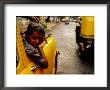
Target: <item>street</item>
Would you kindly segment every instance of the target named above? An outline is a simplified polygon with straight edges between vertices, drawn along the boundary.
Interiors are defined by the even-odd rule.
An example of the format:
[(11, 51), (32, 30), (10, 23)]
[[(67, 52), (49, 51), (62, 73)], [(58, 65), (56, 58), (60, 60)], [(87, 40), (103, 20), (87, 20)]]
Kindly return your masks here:
[(69, 25), (66, 25), (63, 23), (58, 24), (53, 30), (50, 30), (45, 33), (47, 34), (51, 33), (53, 37), (55, 37), (57, 41), (57, 47), (60, 53), (60, 55), (58, 57), (57, 66), (58, 64), (57, 69), (57, 74), (94, 74), (94, 64), (93, 60), (81, 60), (78, 56), (78, 52), (77, 54), (78, 47), (76, 43), (76, 35), (75, 31), (76, 25), (74, 22), (70, 22)]

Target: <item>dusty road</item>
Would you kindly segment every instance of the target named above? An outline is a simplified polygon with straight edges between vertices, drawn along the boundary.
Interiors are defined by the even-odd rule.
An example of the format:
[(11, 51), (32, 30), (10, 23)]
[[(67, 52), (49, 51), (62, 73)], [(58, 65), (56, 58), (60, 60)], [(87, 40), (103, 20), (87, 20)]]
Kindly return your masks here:
[(58, 58), (58, 63), (57, 74), (93, 74), (94, 72), (94, 65), (93, 60), (82, 60), (79, 58), (77, 53), (78, 47), (76, 43), (76, 35), (75, 31), (76, 25), (74, 22), (70, 22), (70, 24), (68, 25), (66, 25), (63, 23), (58, 24), (54, 29), (47, 32), (46, 33), (46, 34), (51, 33), (53, 37), (55, 37), (57, 40), (57, 47), (60, 52), (60, 54)]

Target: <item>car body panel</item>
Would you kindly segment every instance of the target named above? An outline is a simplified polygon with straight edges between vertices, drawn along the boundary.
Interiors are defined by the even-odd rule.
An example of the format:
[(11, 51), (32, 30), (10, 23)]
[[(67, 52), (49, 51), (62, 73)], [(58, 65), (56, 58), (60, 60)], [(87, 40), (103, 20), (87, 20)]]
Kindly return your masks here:
[(86, 16), (83, 16), (82, 19), (83, 24), (82, 22), (81, 32), (81, 36), (87, 38), (93, 38), (94, 36), (94, 16), (88, 16), (90, 17)]

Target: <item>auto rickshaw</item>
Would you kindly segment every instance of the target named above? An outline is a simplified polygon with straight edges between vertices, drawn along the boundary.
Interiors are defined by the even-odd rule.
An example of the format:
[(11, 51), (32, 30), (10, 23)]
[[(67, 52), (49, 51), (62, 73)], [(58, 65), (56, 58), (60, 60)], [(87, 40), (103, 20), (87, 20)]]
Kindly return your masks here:
[[(42, 69), (37, 66), (39, 65), (37, 65), (29, 58), (27, 56), (25, 52), (25, 51), (21, 35), (21, 30), (19, 29), (21, 29), (19, 24), (17, 22), (16, 29), (16, 53), (17, 51), (16, 56), (16, 74), (55, 74), (57, 69), (57, 61), (58, 53), (59, 53), (56, 46), (57, 44), (57, 43), (56, 39), (49, 34), (50, 35), (45, 36), (46, 45), (44, 46), (43, 50), (46, 57), (48, 61), (48, 68), (46, 69)], [(27, 21), (31, 20), (32, 19), (34, 18), (29, 19), (31, 18), (29, 16)], [(22, 18), (21, 16), (21, 19), (25, 20)], [(25, 17), (26, 19), (28, 18), (26, 17)]]
[(83, 16), (81, 17), (82, 19), (81, 31), (80, 31), (78, 44), (79, 48), (78, 53), (79, 57), (89, 57), (94, 58), (94, 16)]

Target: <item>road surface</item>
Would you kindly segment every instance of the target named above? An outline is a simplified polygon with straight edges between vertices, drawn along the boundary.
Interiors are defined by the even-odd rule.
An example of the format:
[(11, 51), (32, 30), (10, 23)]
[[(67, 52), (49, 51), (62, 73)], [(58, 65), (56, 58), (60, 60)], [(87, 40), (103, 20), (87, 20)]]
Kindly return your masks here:
[(47, 34), (51, 33), (53, 37), (55, 37), (57, 41), (57, 47), (60, 52), (60, 54), (58, 58), (58, 61), (57, 66), (58, 64), (57, 70), (57, 74), (94, 74), (94, 64), (93, 60), (82, 60), (79, 58), (77, 53), (78, 47), (76, 43), (76, 35), (75, 31), (76, 25), (74, 22), (70, 22), (70, 24), (69, 25), (65, 25), (64, 23), (57, 24), (57, 26), (52, 30), (46, 32), (46, 34)]

